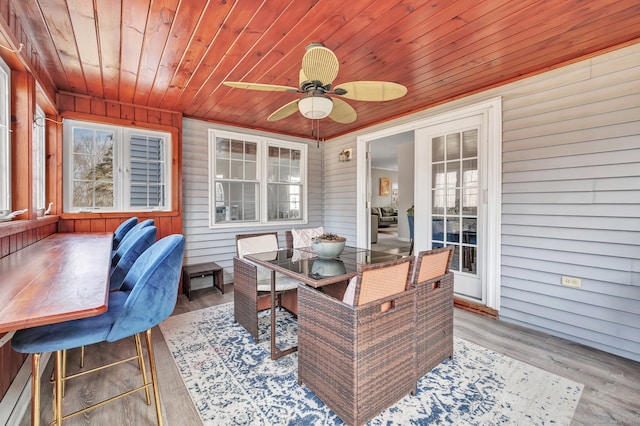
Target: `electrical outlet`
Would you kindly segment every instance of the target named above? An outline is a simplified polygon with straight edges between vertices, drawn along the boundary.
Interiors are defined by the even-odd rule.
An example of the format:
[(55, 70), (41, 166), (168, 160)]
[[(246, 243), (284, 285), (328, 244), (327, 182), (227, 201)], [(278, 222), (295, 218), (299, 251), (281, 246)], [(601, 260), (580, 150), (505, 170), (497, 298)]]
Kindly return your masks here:
[(562, 276), (561, 283), (564, 286), (566, 286), (574, 288), (581, 288), (581, 279), (579, 278), (574, 277)]

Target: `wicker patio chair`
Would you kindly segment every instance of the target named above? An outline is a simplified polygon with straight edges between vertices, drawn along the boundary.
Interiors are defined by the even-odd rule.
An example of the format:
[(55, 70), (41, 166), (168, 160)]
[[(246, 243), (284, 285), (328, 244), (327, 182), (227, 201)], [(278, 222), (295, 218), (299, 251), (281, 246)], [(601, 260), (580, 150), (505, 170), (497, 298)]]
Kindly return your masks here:
[(409, 287), (414, 258), (411, 256), (388, 262), (359, 266), (357, 276), (352, 280), (353, 290), (353, 306), (309, 286), (300, 286), (298, 290), (299, 307), (298, 320), (298, 381), (310, 389), (347, 424), (364, 424), (408, 394), (415, 392), (417, 383), (413, 372), (415, 361), (414, 289)]
[[(241, 249), (241, 240), (248, 239), (260, 240), (261, 252), (278, 251), (277, 232), (253, 234), (236, 234), (236, 246), (237, 254), (234, 258), (234, 320), (245, 328), (252, 336), (257, 344), (259, 340), (258, 312), (270, 308), (270, 272), (244, 259), (244, 255), (252, 254), (246, 250)], [(278, 305), (296, 314), (297, 306), (290, 305), (297, 301), (296, 292), (298, 282), (278, 274), (276, 289), (278, 300)], [(281, 295), (285, 293), (292, 293), (287, 299), (289, 303), (283, 302)], [(250, 241), (246, 240), (245, 244)]]
[(415, 288), (416, 306), (415, 314), (416, 334), (416, 380), (418, 380), (447, 358), (453, 359), (453, 295), (454, 275), (449, 270), (453, 251), (453, 247), (446, 247), (420, 252), (417, 256), (411, 286)]

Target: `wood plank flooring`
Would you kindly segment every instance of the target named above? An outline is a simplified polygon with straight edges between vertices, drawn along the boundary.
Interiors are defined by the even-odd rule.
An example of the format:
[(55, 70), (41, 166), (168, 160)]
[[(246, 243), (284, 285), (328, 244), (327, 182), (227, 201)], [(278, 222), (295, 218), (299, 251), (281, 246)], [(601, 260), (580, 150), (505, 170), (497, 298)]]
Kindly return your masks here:
[[(456, 309), (454, 320), (454, 335), (551, 372), (585, 384), (584, 390), (573, 420), (572, 425), (640, 425), (640, 363), (625, 359), (536, 331), (494, 320)], [(156, 327), (153, 335), (165, 426), (202, 425), (160, 331)], [(64, 401), (65, 413), (101, 399), (110, 396), (127, 387), (137, 385), (140, 379), (137, 367), (133, 362), (68, 382)], [(64, 425), (152, 425), (156, 423), (154, 406), (146, 406), (142, 392), (68, 420)], [(233, 285), (227, 285), (223, 296), (214, 288), (198, 290), (190, 302), (181, 294), (173, 315), (233, 301)], [(86, 366), (99, 364), (134, 351), (133, 338), (112, 344), (100, 344), (86, 348)], [(42, 377), (42, 419), (49, 421), (51, 413), (51, 386), (48, 381), (53, 366), (50, 360)], [(79, 349), (69, 352), (68, 372), (75, 371), (79, 365)], [(27, 412), (20, 425), (29, 425), (30, 416)]]

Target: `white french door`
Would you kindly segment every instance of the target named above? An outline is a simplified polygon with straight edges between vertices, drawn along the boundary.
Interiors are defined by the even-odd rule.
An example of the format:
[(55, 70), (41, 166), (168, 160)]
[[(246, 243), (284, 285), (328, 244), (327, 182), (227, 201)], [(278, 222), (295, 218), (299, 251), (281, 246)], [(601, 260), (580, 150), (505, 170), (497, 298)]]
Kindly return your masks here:
[(482, 264), (483, 215), (481, 207), (484, 203), (481, 189), (485, 182), (482, 166), (484, 156), (482, 150), (486, 143), (482, 144), (481, 117), (472, 117), (423, 129), (417, 139), (426, 142), (429, 146), (430, 156), (427, 168), (430, 172), (427, 178), (428, 184), (420, 187), (429, 188), (427, 203), (428, 209), (420, 214), (420, 221), (425, 220), (430, 226), (428, 241), (431, 248), (450, 246), (455, 248), (450, 268), (455, 274), (455, 284), (454, 291), (459, 295), (481, 300), (483, 295)]
[[(455, 274), (455, 289), (456, 295), (485, 305), (496, 310), (500, 310), (500, 290), (501, 268), (500, 258), (501, 238), (501, 188), (502, 102), (500, 98), (495, 98), (393, 127), (358, 137), (358, 151), (364, 152), (369, 141), (409, 131), (414, 131), (414, 253), (442, 246), (453, 246), (455, 251), (452, 267)], [(361, 196), (358, 206), (358, 243), (363, 245), (368, 242), (367, 177), (366, 173), (358, 173), (357, 191)], [(356, 156), (359, 171), (367, 171), (366, 155)]]

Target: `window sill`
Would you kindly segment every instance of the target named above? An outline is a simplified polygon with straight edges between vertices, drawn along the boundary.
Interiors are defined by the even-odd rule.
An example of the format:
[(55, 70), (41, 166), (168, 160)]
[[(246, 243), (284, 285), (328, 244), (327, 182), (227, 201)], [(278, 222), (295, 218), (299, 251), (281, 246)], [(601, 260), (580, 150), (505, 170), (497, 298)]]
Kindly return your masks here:
[(37, 228), (51, 223), (55, 223), (59, 221), (59, 216), (55, 215), (48, 215), (48, 216), (37, 218), (30, 220), (14, 220), (0, 223), (0, 237), (11, 235), (21, 232)]
[(176, 211), (131, 211), (129, 212), (92, 212), (64, 213), (60, 215), (61, 219), (69, 220), (76, 219), (94, 219), (105, 218), (103, 219), (114, 218), (131, 217), (135, 216), (139, 218), (168, 217), (176, 217), (180, 215), (180, 212)]

